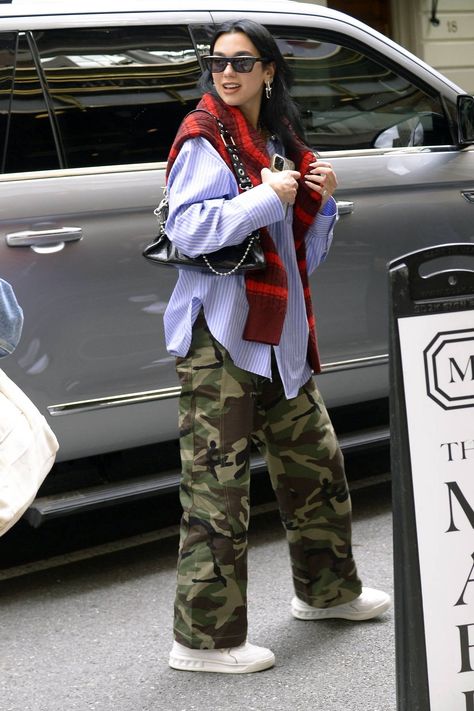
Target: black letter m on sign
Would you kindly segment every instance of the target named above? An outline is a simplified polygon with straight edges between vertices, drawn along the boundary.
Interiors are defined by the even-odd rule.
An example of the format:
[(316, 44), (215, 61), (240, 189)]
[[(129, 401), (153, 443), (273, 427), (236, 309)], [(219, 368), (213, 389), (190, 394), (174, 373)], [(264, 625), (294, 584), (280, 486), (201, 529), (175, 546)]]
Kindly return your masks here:
[(470, 365), (471, 375), (471, 380), (474, 380), (474, 355), (471, 355), (465, 368), (464, 371), (461, 369), (455, 359), (452, 357), (449, 358), (450, 370), (451, 380), (450, 378), (450, 383), (454, 383), (455, 379), (454, 370), (463, 382), (468, 373), (469, 367)]
[(462, 492), (457, 482), (445, 482), (448, 488), (450, 515), (450, 525), (446, 532), (459, 531), (454, 522), (453, 507), (453, 503), (452, 499), (454, 495), (467, 518), (472, 528), (474, 528), (474, 511), (473, 509)]

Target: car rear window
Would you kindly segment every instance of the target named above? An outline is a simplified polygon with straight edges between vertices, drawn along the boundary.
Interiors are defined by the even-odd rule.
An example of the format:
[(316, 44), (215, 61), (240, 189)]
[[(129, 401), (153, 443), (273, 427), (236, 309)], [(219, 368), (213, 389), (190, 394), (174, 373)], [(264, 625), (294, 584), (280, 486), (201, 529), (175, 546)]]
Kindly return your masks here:
[(172, 140), (182, 117), (197, 103), (199, 96), (197, 85), (201, 72), (188, 28), (179, 26), (133, 27), (51, 30), (34, 33), (43, 70), (62, 141), (66, 167), (141, 163), (166, 160)]

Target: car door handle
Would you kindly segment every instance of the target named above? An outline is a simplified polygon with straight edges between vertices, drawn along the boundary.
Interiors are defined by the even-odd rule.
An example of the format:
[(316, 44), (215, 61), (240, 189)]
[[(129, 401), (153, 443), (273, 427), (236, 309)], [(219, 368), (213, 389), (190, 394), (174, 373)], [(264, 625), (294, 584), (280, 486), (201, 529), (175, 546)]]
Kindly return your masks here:
[(336, 202), (338, 209), (338, 211), (339, 215), (348, 214), (353, 212), (354, 210), (354, 202), (350, 201), (338, 201)]
[(38, 247), (73, 241), (77, 241), (82, 239), (82, 228), (78, 227), (61, 227), (61, 228), (41, 230), (28, 230), (12, 233), (6, 235), (6, 242), (9, 247), (23, 247), (27, 246), (34, 247)]

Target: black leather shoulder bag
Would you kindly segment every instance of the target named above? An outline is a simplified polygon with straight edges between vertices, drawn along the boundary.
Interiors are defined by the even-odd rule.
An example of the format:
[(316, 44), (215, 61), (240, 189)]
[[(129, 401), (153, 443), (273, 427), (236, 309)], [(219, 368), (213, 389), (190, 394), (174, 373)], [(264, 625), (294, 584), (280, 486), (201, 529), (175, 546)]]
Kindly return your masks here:
[[(166, 236), (166, 222), (169, 210), (167, 190), (165, 186), (163, 190), (164, 197), (154, 212), (159, 224), (159, 235), (143, 250), (143, 256), (155, 264), (165, 266), (171, 266), (211, 273), (220, 276), (226, 276), (264, 269), (266, 265), (264, 253), (260, 241), (259, 230), (254, 231), (243, 240), (240, 244), (224, 247), (212, 253), (200, 255), (194, 258), (189, 257), (179, 251), (175, 244)], [(251, 188), (252, 184), (246, 172), (233, 139), (221, 121), (216, 116), (200, 108), (194, 111), (203, 111), (211, 116), (216, 120), (220, 134), (226, 148), (229, 153), (239, 186), (243, 191)]]

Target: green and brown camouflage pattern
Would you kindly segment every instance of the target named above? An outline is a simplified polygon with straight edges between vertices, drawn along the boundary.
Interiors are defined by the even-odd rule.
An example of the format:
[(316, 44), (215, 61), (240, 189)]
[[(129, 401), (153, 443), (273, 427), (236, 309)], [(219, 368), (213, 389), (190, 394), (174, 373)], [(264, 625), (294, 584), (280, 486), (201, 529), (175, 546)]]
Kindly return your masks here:
[(351, 505), (341, 452), (324, 404), (312, 378), (302, 387), (297, 397), (287, 400), (275, 366), (273, 381), (237, 368), (226, 350), (212, 337), (201, 315), (194, 327), (191, 348), (186, 358), (177, 358), (177, 371), (182, 386), (179, 420), (182, 464), (181, 501), (183, 508), (181, 527), (174, 629), (176, 639), (185, 646), (196, 648), (234, 647), (245, 641), (247, 634), (246, 594), (247, 582), (247, 532), (249, 520), (249, 454), (251, 441), (255, 442), (266, 461), (288, 540), (295, 591), (299, 598), (316, 607), (327, 607), (351, 601), (362, 592), (351, 550)]

